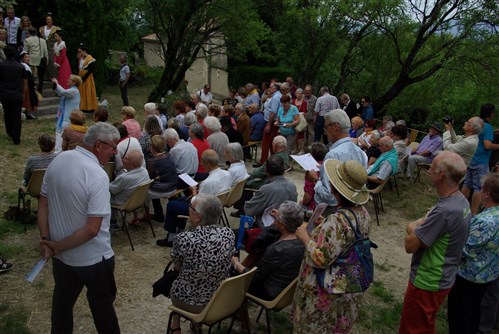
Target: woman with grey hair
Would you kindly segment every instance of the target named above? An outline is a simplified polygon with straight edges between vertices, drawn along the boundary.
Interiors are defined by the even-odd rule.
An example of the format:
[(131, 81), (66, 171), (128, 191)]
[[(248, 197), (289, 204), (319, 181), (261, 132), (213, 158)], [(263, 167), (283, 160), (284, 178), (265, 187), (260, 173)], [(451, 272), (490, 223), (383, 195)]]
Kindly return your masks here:
[[(217, 225), (223, 209), (222, 203), (216, 196), (202, 193), (196, 196), (189, 207), (189, 220), (194, 228), (178, 234), (174, 240), (171, 258), (175, 267), (179, 272), (178, 278), (173, 282), (170, 295), (173, 305), (193, 313), (200, 313), (208, 303), (221, 282), (228, 277), (229, 273), (231, 257), (234, 252), (234, 234), (231, 229)], [(179, 316), (174, 316), (171, 327), (173, 333), (180, 331)]]
[(179, 134), (181, 138), (182, 138), (186, 141), (190, 142), (191, 141), (189, 133), (190, 126), (195, 123), (197, 122), (197, 118), (195, 114), (191, 111), (186, 114), (183, 119), (183, 124), (180, 124)]
[(205, 141), (204, 134), (204, 128), (202, 124), (196, 122), (191, 125), (189, 129), (189, 140), (195, 147), (197, 151), (198, 161), (198, 169), (194, 178), (197, 181), (202, 181), (208, 177), (209, 173), (205, 169), (205, 168), (201, 162), (201, 155), (205, 150), (210, 149), (210, 145), (206, 139)]
[(229, 139), (225, 133), (221, 131), (221, 126), (220, 121), (215, 117), (209, 116), (204, 119), (203, 125), (208, 129), (209, 136), (206, 139), (210, 145), (210, 148), (217, 152), (219, 159), (219, 165), (225, 167), (225, 161), (224, 157), (226, 148), (229, 143)]
[(244, 163), (244, 155), (242, 146), (238, 143), (228, 143), (225, 153), (225, 160), (229, 162), (230, 164), (228, 171), (231, 175), (232, 179), (232, 187), (239, 181), (245, 179), (249, 177), (246, 167)]
[[(272, 213), (275, 218), (275, 226), (281, 235), (279, 239), (268, 247), (261, 258), (256, 265), (257, 269), (250, 286), (248, 292), (253, 295), (265, 300), (272, 300), (288, 286), (298, 275), (301, 263), (303, 259), (305, 248), (304, 244), (296, 237), (297, 228), (303, 224), (304, 213), (301, 207), (298, 203), (291, 201), (285, 201), (280, 205), (278, 210), (273, 210)], [(238, 258), (234, 256), (231, 261), (234, 269), (239, 273), (243, 273), (249, 270), (239, 262)]]

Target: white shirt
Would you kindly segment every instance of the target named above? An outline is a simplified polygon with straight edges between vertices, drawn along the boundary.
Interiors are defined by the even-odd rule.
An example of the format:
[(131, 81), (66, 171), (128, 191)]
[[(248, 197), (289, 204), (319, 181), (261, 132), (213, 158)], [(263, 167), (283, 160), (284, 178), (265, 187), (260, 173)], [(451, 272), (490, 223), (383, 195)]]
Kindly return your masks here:
[(66, 151), (59, 153), (48, 167), (42, 185), (41, 194), (48, 198), (48, 222), (51, 240), (59, 241), (68, 237), (85, 226), (89, 217), (103, 217), (100, 230), (96, 236), (85, 243), (75, 248), (66, 250), (55, 256), (58, 259), (67, 265), (76, 267), (93, 265), (114, 256), (111, 244), (109, 229), (109, 222), (111, 213), (109, 185), (109, 177), (100, 164), (96, 156), (91, 152), (78, 145), (74, 150)]
[(7, 16), (4, 20), (4, 28), (6, 29), (7, 35), (7, 43), (10, 44), (17, 44), (17, 35), (18, 29), (20, 26), (21, 22), (20, 18), (16, 17), (15, 16), (13, 20), (10, 20)]
[(228, 171), (231, 175), (232, 179), (232, 186), (233, 186), (239, 181), (245, 179), (249, 177), (249, 175), (247, 172), (244, 162), (236, 162), (231, 164), (228, 170)]
[(230, 190), (232, 186), (232, 177), (228, 171), (217, 168), (209, 173), (209, 176), (200, 184), (199, 189), (199, 193), (203, 193), (217, 195), (223, 192)]
[(209, 104), (211, 103), (213, 98), (211, 92), (209, 92), (205, 94), (204, 89), (201, 89), (198, 93), (199, 99), (200, 97), (201, 102), (203, 102), (207, 104)]

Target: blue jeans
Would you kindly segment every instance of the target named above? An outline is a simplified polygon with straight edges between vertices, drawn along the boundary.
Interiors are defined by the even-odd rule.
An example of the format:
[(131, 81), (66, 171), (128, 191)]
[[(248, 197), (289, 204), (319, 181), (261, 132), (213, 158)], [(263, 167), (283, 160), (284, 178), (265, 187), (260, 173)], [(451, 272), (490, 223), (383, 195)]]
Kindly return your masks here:
[(178, 215), (189, 215), (189, 210), (190, 200), (186, 197), (182, 197), (177, 200), (169, 201), (167, 205), (165, 220), (164, 229), (170, 233), (177, 233), (180, 226), (180, 222), (177, 218)]

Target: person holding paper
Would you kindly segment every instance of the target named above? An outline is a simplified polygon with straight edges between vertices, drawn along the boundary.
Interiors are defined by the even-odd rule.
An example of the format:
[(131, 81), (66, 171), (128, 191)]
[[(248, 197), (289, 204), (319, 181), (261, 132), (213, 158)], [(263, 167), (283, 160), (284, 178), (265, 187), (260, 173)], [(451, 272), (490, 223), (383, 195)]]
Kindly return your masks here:
[(282, 203), (287, 200), (297, 202), (297, 192), (295, 184), (283, 176), (285, 169), (284, 161), (281, 157), (274, 154), (267, 159), (265, 165), (268, 177), (264, 184), (260, 188), (244, 205), (244, 211), (246, 215), (252, 216), (256, 216), (256, 224), (263, 227), (262, 217), (265, 210), (271, 206)]
[[(315, 184), (314, 179), (310, 177), (309, 173), (306, 172), (304, 176), (304, 193), (303, 198), (301, 204), (309, 210), (314, 210), (317, 204), (314, 199), (315, 192), (314, 189)], [(316, 160), (319, 166), (322, 166), (323, 161), (325, 156), (327, 152), (327, 146), (321, 142), (316, 142), (311, 145), (311, 153), (312, 157)]]
[[(202, 163), (209, 175), (202, 183), (199, 187), (199, 192), (196, 187), (190, 187), (191, 195), (195, 196), (199, 193), (203, 193), (217, 195), (223, 192), (230, 190), (232, 186), (232, 179), (228, 171), (220, 169), (218, 166), (219, 161), (217, 152), (211, 149), (203, 151), (202, 158)], [(164, 227), (168, 234), (165, 239), (158, 239), (156, 242), (157, 245), (163, 247), (172, 247), (174, 240), (181, 225), (177, 215), (188, 215), (191, 202), (191, 197), (181, 197), (181, 199), (169, 201), (167, 207)]]
[(114, 275), (115, 260), (109, 231), (111, 211), (109, 185), (109, 177), (102, 167), (116, 154), (118, 141), (120, 137), (118, 130), (109, 123), (100, 122), (89, 128), (83, 139), (83, 145), (72, 150), (59, 153), (47, 168), (41, 190), (38, 207), (38, 223), (41, 239), (40, 244), (42, 256), (48, 261), (52, 257), (54, 282), (51, 319), (52, 325), (52, 333), (73, 333), (73, 307), (83, 288), (86, 287), (86, 294), (97, 332), (101, 334), (121, 333), (113, 304), (117, 293)]

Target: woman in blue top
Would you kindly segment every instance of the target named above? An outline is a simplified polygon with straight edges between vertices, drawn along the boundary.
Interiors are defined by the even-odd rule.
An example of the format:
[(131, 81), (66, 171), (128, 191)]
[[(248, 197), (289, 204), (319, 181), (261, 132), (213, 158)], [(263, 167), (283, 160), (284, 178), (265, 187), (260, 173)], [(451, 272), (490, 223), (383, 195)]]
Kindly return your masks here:
[(275, 125), (279, 127), (279, 133), (287, 139), (287, 152), (289, 155), (291, 151), (295, 144), (297, 134), (294, 128), (299, 122), (299, 112), (296, 106), (291, 105), (291, 98), (287, 95), (283, 95), (280, 100), (281, 102), (281, 106), (278, 110)]

